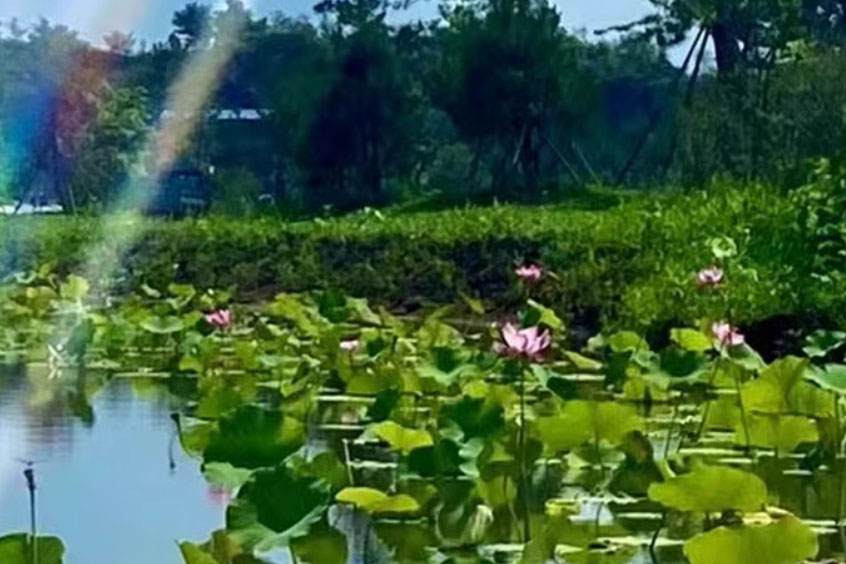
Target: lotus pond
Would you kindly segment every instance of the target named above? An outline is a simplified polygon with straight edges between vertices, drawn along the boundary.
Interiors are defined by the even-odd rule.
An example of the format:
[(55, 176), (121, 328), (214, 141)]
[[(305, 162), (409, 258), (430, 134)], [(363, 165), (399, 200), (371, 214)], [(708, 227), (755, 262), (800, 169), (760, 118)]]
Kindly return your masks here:
[(578, 343), (554, 310), (531, 299), (536, 272), (525, 280), (525, 305), (496, 324), (476, 299), (407, 319), (342, 294), (280, 295), (265, 304), (242, 304), (232, 291), (203, 290), (177, 284), (113, 298), (77, 276), (60, 277), (47, 270), (12, 277), (0, 287), (0, 341), (0, 561), (4, 564), (180, 563), (192, 564), (437, 562), (779, 564), (842, 559), (846, 546), (846, 459), (844, 455), (845, 333), (819, 332), (805, 336), (802, 355), (762, 359), (730, 324), (720, 296), (723, 272), (712, 270), (699, 282), (715, 299), (701, 326), (670, 329), (659, 347), (630, 332), (598, 335)]

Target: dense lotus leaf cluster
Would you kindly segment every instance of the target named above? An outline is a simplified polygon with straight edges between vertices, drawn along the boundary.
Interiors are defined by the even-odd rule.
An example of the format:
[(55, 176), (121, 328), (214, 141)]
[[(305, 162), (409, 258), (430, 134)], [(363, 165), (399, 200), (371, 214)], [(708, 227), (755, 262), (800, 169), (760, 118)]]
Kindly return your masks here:
[[(820, 333), (809, 336), (805, 356), (764, 361), (741, 337), (740, 330), (719, 319), (703, 319), (701, 326), (673, 328), (660, 348), (632, 331), (598, 335), (578, 348), (554, 310), (530, 299), (508, 322), (489, 316), (480, 304), (444, 307), (406, 318), (337, 292), (281, 294), (264, 304), (236, 304), (230, 291), (199, 290), (191, 286), (145, 287), (118, 300), (96, 295), (82, 277), (61, 278), (47, 270), (14, 279), (1, 288), (3, 353), (9, 361), (44, 359), (58, 370), (78, 363), (104, 372), (190, 380), (188, 408), (174, 416), (182, 448), (197, 459), (209, 483), (230, 493), (223, 530), (213, 532), (207, 543), (179, 545), (186, 564), (258, 563), (276, 550), (289, 550), (298, 562), (328, 564), (356, 561), (430, 562), (493, 562), (510, 556), (526, 564), (561, 558), (568, 562), (622, 562), (647, 554), (687, 559), (693, 564), (743, 563), (790, 564), (815, 557), (821, 547), (834, 554), (820, 518), (836, 527), (845, 507), (837, 495), (819, 494), (812, 509), (784, 489), (785, 476), (810, 475), (822, 486), (844, 471), (842, 397), (846, 393), (845, 334)], [(28, 536), (0, 537), (0, 554), (28, 555)], [(61, 561), (60, 543), (44, 538), (56, 560)], [(813, 513), (816, 530), (800, 518)], [(530, 291), (543, 277), (525, 282)]]

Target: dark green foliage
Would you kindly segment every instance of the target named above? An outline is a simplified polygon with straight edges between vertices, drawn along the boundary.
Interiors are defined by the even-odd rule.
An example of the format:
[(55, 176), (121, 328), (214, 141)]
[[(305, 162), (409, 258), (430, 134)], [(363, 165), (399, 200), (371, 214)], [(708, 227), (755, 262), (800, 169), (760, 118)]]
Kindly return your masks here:
[[(712, 261), (710, 238), (731, 236), (741, 252), (730, 272), (732, 287), (728, 306), (736, 322), (743, 323), (778, 314), (828, 313), (836, 318), (845, 282), (838, 277), (808, 277), (808, 269), (818, 250), (819, 235), (798, 228), (799, 213), (791, 201), (766, 187), (728, 185), (689, 195), (643, 197), (606, 211), (584, 211), (567, 207), (522, 208), (509, 206), (411, 214), (364, 214), (336, 220), (287, 223), (276, 219), (235, 220), (222, 218), (176, 222), (148, 220), (123, 261), (120, 274), (127, 289), (144, 282), (162, 290), (173, 280), (203, 287), (238, 286), (242, 295), (335, 288), (393, 306), (455, 302), (461, 294), (480, 297), (496, 311), (522, 300), (513, 268), (524, 261), (538, 261), (559, 279), (546, 278), (535, 292), (561, 315), (587, 323), (595, 312), (609, 322), (660, 328), (665, 324), (695, 321), (705, 314), (724, 316), (723, 305), (694, 284), (694, 274)], [(44, 262), (54, 263), (60, 272), (69, 272), (87, 260), (86, 252), (97, 233), (96, 220), (81, 218), (32, 218), (0, 221), (0, 264), (4, 273), (34, 268)]]

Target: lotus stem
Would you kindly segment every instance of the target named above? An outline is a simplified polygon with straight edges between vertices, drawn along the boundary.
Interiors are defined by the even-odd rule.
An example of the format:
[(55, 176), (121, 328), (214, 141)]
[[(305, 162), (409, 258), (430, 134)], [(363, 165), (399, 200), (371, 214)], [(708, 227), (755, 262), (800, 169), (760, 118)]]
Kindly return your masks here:
[(355, 486), (353, 470), (350, 463), (350, 459), (349, 442), (345, 437), (342, 441), (344, 451), (345, 463), (350, 487), (351, 486)]
[(844, 506), (846, 506), (846, 472), (846, 456), (844, 458), (839, 405), (839, 398), (837, 394), (833, 394), (833, 400), (836, 440), (837, 447), (835, 453), (835, 468), (839, 460), (841, 465), (840, 474), (840, 479), (838, 493), (838, 505), (836, 519), (836, 525), (838, 529), (841, 542), (841, 548), (846, 551), (846, 529), (843, 522)]
[(29, 495), (30, 517), (31, 550), (32, 560), (32, 564), (38, 564), (38, 557), (37, 535), (36, 522), (36, 486), (34, 469), (30, 466), (24, 470), (24, 475), (26, 479)]
[(526, 470), (526, 456), (525, 433), (526, 420), (525, 413), (526, 405), (525, 392), (526, 382), (524, 369), (520, 373), (520, 425), (518, 433), (518, 438), (520, 454), (520, 474), (521, 486), (523, 493), (523, 541), (527, 544), (530, 540), (529, 501), (529, 487)]
[(668, 459), (670, 448), (674, 425), (678, 417), (680, 407), (680, 403), (678, 400), (674, 405), (670, 422), (668, 427), (666, 440), (664, 447), (664, 459)]
[(653, 564), (658, 564), (659, 561), (656, 550), (656, 545), (661, 531), (664, 527), (666, 522), (666, 512), (662, 512), (661, 520), (658, 527), (654, 532), (651, 539), (649, 547), (649, 553)]
[(743, 428), (745, 437), (746, 449), (748, 454), (751, 450), (751, 440), (748, 426), (746, 413), (742, 397), (741, 390), (740, 375), (735, 375), (735, 381), (738, 398), (738, 402), (741, 415), (741, 421)]
[[(714, 400), (707, 400), (704, 407), (699, 427), (697, 431), (697, 435), (696, 437), (697, 441), (701, 439), (706, 427), (711, 405)], [(712, 387), (720, 364), (721, 359), (719, 356), (714, 362), (708, 382), (709, 388)]]

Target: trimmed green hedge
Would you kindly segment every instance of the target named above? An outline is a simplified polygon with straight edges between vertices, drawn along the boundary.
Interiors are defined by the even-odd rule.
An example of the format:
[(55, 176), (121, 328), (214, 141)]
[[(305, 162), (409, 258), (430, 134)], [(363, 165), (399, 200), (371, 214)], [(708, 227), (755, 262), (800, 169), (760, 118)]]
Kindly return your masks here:
[[(523, 299), (512, 268), (523, 261), (537, 261), (557, 275), (538, 287), (539, 298), (563, 313), (631, 327), (651, 327), (729, 313), (738, 323), (780, 314), (832, 313), (839, 319), (844, 292), (803, 275), (804, 265), (814, 251), (799, 235), (796, 211), (785, 197), (765, 187), (727, 185), (696, 193), (638, 197), (605, 211), (586, 211), (554, 206), (532, 207), (508, 206), (400, 214), (370, 212), (328, 221), (288, 222), (272, 219), (211, 218), (176, 221), (148, 219), (128, 223), (104, 235), (96, 218), (8, 218), (0, 221), (0, 267), (5, 272), (25, 270), (45, 262), (54, 263), (59, 271), (70, 272), (99, 257), (90, 256), (96, 240), (137, 228), (139, 232), (121, 261), (117, 279), (124, 287), (145, 282), (158, 287), (172, 280), (208, 287), (236, 286), (245, 296), (331, 287), (392, 305), (409, 302), (454, 302), (461, 293), (480, 298), (492, 308), (507, 310)], [(728, 266), (727, 303), (693, 285), (694, 272), (713, 261), (707, 241), (720, 235), (733, 238), (741, 252)]]

